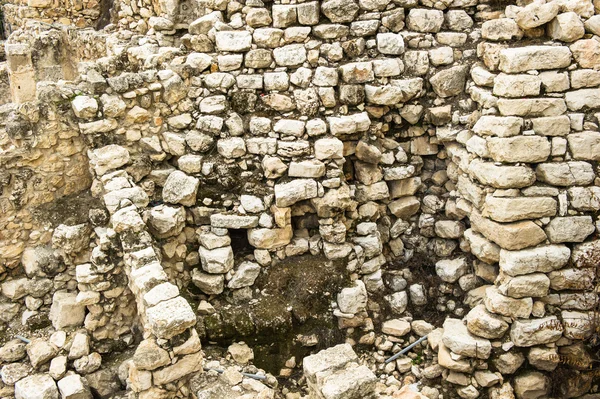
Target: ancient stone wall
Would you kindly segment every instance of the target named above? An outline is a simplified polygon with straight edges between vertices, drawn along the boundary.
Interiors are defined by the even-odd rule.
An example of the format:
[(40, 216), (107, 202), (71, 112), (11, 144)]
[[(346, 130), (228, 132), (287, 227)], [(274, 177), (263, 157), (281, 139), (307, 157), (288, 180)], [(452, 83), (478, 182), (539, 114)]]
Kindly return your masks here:
[[(93, 343), (108, 339), (132, 343), (135, 328), (145, 335), (128, 370), (130, 388), (144, 397), (170, 392), (184, 398), (187, 378), (202, 366), (198, 337), (210, 336), (215, 324), (195, 315), (189, 303), (227, 324), (223, 309), (259, 298), (254, 282), (286, 259), (312, 256), (343, 263), (351, 283), (333, 296), (331, 311), (349, 341), (389, 351), (408, 334), (427, 335), (438, 370), (430, 374), (456, 386), (448, 395), (506, 397), (531, 398), (549, 396), (556, 369), (579, 359), (560, 388), (563, 397), (576, 397), (591, 390), (592, 375), (582, 372), (594, 359), (584, 346), (595, 332), (597, 239), (600, 82), (600, 19), (598, 5), (586, 0), (563, 0), (506, 6), (473, 1), (334, 0), (291, 3), (209, 1), (197, 2), (117, 3), (118, 29), (97, 35), (90, 30), (23, 28), (8, 39), (6, 54), (13, 103), (2, 106), (2, 217), (0, 221), (3, 307), (11, 312), (2, 320), (13, 325), (35, 312), (49, 311), (55, 329), (83, 324)], [(95, 199), (85, 220), (42, 225), (32, 219), (32, 210), (83, 190)], [(76, 307), (83, 318), (60, 325), (61, 305)], [(409, 322), (430, 311), (444, 316), (422, 328)], [(97, 4), (84, 7), (90, 18), (75, 25), (90, 26)], [(391, 374), (405, 368), (392, 363), (392, 369), (380, 363), (378, 371)], [(44, 268), (57, 262), (64, 266), (48, 274)], [(310, 389), (322, 395), (320, 383), (310, 380)], [(161, 353), (159, 360), (143, 358), (154, 350)], [(78, 242), (71, 251), (60, 243)], [(35, 263), (42, 252), (51, 260)]]

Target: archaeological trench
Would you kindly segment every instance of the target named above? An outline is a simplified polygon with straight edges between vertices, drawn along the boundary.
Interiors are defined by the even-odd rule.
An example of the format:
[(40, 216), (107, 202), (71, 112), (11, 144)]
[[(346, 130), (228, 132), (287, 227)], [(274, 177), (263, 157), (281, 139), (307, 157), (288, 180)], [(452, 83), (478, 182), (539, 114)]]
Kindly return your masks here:
[(1, 4), (0, 127), (0, 398), (11, 399), (276, 399), (489, 399), (600, 398), (600, 309), (598, 305), (600, 253), (600, 0), (192, 0), (4, 0)]

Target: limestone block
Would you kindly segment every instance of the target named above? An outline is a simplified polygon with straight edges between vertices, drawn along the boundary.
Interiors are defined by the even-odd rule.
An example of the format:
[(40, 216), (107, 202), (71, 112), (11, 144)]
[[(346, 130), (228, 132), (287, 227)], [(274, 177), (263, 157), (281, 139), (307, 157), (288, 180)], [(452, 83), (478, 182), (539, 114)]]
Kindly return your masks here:
[(62, 399), (92, 399), (92, 395), (87, 383), (87, 381), (77, 374), (72, 374), (63, 378), (57, 383)]
[(224, 274), (211, 274), (203, 273), (198, 269), (193, 269), (191, 277), (192, 279), (192, 283), (197, 287), (203, 292), (208, 295), (217, 295), (223, 292), (224, 288)]
[(491, 344), (489, 340), (475, 336), (468, 331), (467, 327), (462, 320), (447, 318), (443, 323), (444, 333), (442, 337), (442, 341), (444, 345), (453, 352), (460, 355), (482, 359), (488, 359), (491, 353)]
[(570, 257), (571, 252), (568, 247), (561, 245), (547, 245), (544, 246), (516, 251), (501, 250), (499, 264), (502, 271), (508, 275), (515, 276), (539, 272), (547, 273), (560, 269), (566, 265)]
[(499, 290), (503, 295), (515, 298), (538, 297), (542, 297), (547, 296), (550, 284), (550, 281), (546, 274), (540, 273), (533, 273), (514, 277), (506, 275), (501, 275), (497, 281)]
[(176, 204), (181, 204), (187, 206), (193, 206), (196, 202), (196, 195), (199, 185), (199, 179), (187, 175), (180, 171), (175, 171), (170, 173), (164, 185), (162, 195), (165, 202)]
[(545, 161), (549, 157), (551, 150), (550, 142), (544, 137), (536, 136), (516, 136), (507, 138), (492, 137), (487, 139), (487, 143), (490, 156), (495, 162), (506, 162), (515, 163), (519, 162), (532, 163), (537, 163)]
[(453, 283), (457, 281), (461, 276), (465, 275), (468, 271), (469, 267), (465, 258), (459, 258), (455, 259), (443, 259), (437, 262), (435, 266), (436, 274), (444, 281), (449, 283)]
[(533, 304), (532, 298), (515, 299), (501, 294), (497, 287), (492, 286), (487, 288), (485, 292), (486, 294), (484, 301), (485, 306), (488, 311), (504, 316), (510, 317), (514, 319), (519, 318), (527, 318), (531, 315)]
[(499, 69), (506, 73), (513, 73), (526, 72), (530, 70), (535, 70), (558, 69), (565, 68), (569, 66), (571, 62), (571, 52), (567, 47), (559, 46), (523, 46), (525, 47), (508, 48), (501, 50), (499, 56)]
[(584, 36), (585, 32), (584, 24), (578, 15), (574, 12), (566, 12), (558, 15), (547, 25), (547, 34), (555, 40), (566, 42), (573, 42)]
[(510, 99), (500, 98), (497, 103), (499, 111), (503, 115), (526, 116), (530, 117), (553, 116), (561, 115), (567, 111), (567, 107), (564, 100), (560, 98), (536, 98)]
[(305, 62), (307, 58), (307, 52), (303, 44), (292, 44), (277, 48), (273, 51), (273, 55), (278, 66), (296, 67), (299, 66)]
[(318, 196), (317, 184), (315, 180), (309, 179), (297, 179), (287, 183), (276, 184), (274, 188), (276, 203), (278, 207), (287, 207), (294, 204), (299, 201), (316, 197)]
[(349, 344), (345, 343), (326, 349), (315, 354), (308, 356), (303, 359), (303, 371), (308, 381), (312, 384), (321, 383), (324, 377), (339, 369), (343, 368), (348, 363), (357, 361), (358, 359), (357, 355)]
[(53, 296), (49, 317), (55, 329), (59, 330), (65, 328), (81, 326), (83, 323), (85, 316), (85, 306), (76, 302), (77, 294), (63, 291), (57, 291)]
[(158, 338), (169, 339), (176, 335), (182, 333), (188, 328), (196, 324), (196, 317), (188, 302), (182, 297), (175, 298), (161, 302), (155, 306), (146, 310), (146, 315), (150, 326), (153, 332)]
[(585, 238), (595, 231), (595, 227), (591, 216), (571, 216), (567, 217), (556, 217), (546, 226), (545, 230), (551, 243), (572, 242), (583, 242)]
[(212, 249), (207, 249), (201, 246), (199, 248), (199, 253), (202, 267), (206, 272), (214, 274), (222, 273), (226, 273), (233, 268), (234, 262), (232, 248), (229, 246)]
[(573, 111), (577, 111), (581, 110), (585, 108), (596, 108), (600, 107), (600, 89), (596, 88), (592, 89), (583, 89), (572, 91), (566, 92), (565, 97), (566, 103), (568, 108)]
[(485, 135), (483, 136), (494, 135), (500, 137), (507, 137), (519, 135), (523, 124), (523, 119), (518, 117), (504, 117), (488, 115), (484, 115), (479, 118), (477, 122), (473, 127), (473, 131), (479, 135)]
[(187, 355), (182, 357), (178, 362), (174, 364), (152, 372), (153, 382), (156, 385), (163, 385), (178, 380), (187, 375), (202, 370), (203, 366), (203, 355), (201, 351), (196, 353)]
[(251, 286), (255, 283), (254, 282), (260, 273), (261, 267), (256, 263), (247, 261), (242, 263), (241, 263), (231, 279), (228, 283), (228, 288), (232, 289), (236, 289)]
[(538, 372), (526, 372), (515, 377), (514, 386), (515, 384), (515, 393), (518, 399), (535, 399), (547, 396), (551, 388), (551, 382), (549, 378), (543, 374)]
[(514, 97), (535, 96), (540, 94), (541, 81), (539, 77), (525, 74), (512, 75), (501, 73), (494, 78), (493, 94), (497, 96), (508, 97)]
[(407, 17), (407, 26), (409, 30), (427, 33), (435, 33), (440, 30), (444, 21), (444, 16), (443, 12), (439, 10), (411, 8)]
[(293, 231), (291, 225), (284, 226), (286, 227), (272, 229), (266, 228), (248, 229), (248, 239), (251, 246), (260, 249), (272, 249), (279, 248), (288, 244), (289, 244), (293, 236)]
[(331, 22), (336, 23), (348, 23), (353, 21), (357, 14), (359, 10), (359, 6), (355, 0), (327, 0), (321, 3), (321, 11)]
[(600, 43), (593, 39), (583, 39), (577, 41), (570, 46), (570, 50), (571, 50), (575, 59), (580, 66), (580, 67), (585, 68), (598, 69), (600, 66)]
[(485, 215), (498, 222), (512, 222), (520, 220), (541, 218), (555, 215), (557, 210), (557, 202), (553, 198), (545, 197), (495, 197), (490, 195), (486, 197), (485, 204)]
[(497, 19), (487, 21), (482, 24), (482, 37), (488, 40), (499, 41), (519, 39), (523, 36), (523, 33), (516, 22), (510, 18), (499, 18)]
[(353, 284), (353, 286), (344, 288), (337, 294), (337, 303), (341, 312), (349, 314), (356, 314), (365, 310), (366, 310), (367, 300), (367, 292), (364, 283), (360, 280), (356, 280)]
[(492, 242), (488, 240), (480, 234), (475, 232), (471, 229), (467, 229), (464, 233), (465, 239), (469, 242), (471, 251), (476, 257), (486, 263), (493, 264), (499, 261), (500, 255), (500, 247)]
[(94, 118), (98, 111), (98, 102), (94, 98), (87, 96), (82, 95), (75, 97), (71, 104), (76, 117), (85, 119)]
[(534, 246), (546, 240), (546, 235), (542, 229), (536, 224), (530, 221), (525, 221), (502, 224), (490, 220), (480, 215), (477, 211), (473, 211), (471, 215), (471, 221), (473, 230), (480, 233), (488, 239), (499, 245), (502, 248), (510, 250), (516, 250)]
[(595, 175), (591, 164), (581, 161), (573, 161), (569, 162), (565, 162), (543, 163), (538, 165), (536, 169), (536, 175), (538, 180), (556, 186), (582, 186), (591, 184), (595, 180)]
[(53, 378), (46, 374), (35, 374), (20, 380), (15, 385), (15, 399), (59, 399), (59, 393)]
[[(573, 133), (568, 135), (567, 138), (569, 149), (574, 159), (579, 160), (589, 160), (596, 161), (600, 160), (600, 132), (586, 131), (581, 133)], [(597, 94), (600, 95), (600, 90)]]
[(566, 136), (570, 132), (571, 124), (570, 119), (566, 114), (561, 116), (545, 117), (531, 119), (533, 131), (537, 134), (547, 136)]
[(521, 28), (526, 29), (532, 29), (551, 21), (559, 13), (559, 5), (555, 3), (542, 4), (536, 3), (531, 3), (519, 10), (516, 15), (516, 21)]
[(511, 327), (510, 336), (515, 345), (521, 347), (529, 347), (537, 345), (545, 344), (557, 341), (562, 335), (562, 327), (559, 320), (554, 316), (549, 316), (549, 317), (527, 320), (515, 320)]
[[(258, 226), (258, 216), (243, 215), (227, 214), (216, 213), (210, 216), (211, 226), (213, 227), (231, 229), (245, 229), (252, 228)], [(224, 246), (223, 244), (218, 246)], [(206, 247), (210, 249), (214, 248)]]
[(215, 35), (216, 46), (219, 51), (234, 52), (241, 52), (250, 50), (252, 42), (252, 37), (250, 32), (244, 31), (218, 31)]
[(481, 304), (473, 308), (466, 316), (467, 328), (469, 332), (477, 336), (478, 336), (490, 339), (494, 339), (501, 338), (508, 329), (510, 325), (505, 321), (501, 317), (487, 311), (485, 305)]

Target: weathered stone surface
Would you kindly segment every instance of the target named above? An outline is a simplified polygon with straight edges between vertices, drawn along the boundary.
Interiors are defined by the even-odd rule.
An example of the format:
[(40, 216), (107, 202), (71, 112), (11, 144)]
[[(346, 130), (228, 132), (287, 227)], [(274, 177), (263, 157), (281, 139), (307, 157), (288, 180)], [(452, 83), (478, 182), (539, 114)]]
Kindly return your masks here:
[(220, 273), (225, 273), (232, 269), (234, 264), (233, 252), (230, 246), (220, 247), (222, 248), (208, 249), (200, 246), (199, 251), (200, 259), (202, 263), (202, 267), (206, 272), (215, 274)]
[(555, 215), (557, 211), (557, 202), (553, 198), (545, 197), (509, 197), (505, 198), (501, 197), (487, 196), (485, 202), (485, 215), (498, 222), (512, 222), (520, 220), (541, 218)]
[(566, 265), (569, 259), (571, 252), (568, 247), (559, 245), (550, 245), (516, 251), (501, 250), (499, 263), (501, 270), (511, 276), (515, 276), (539, 272), (547, 273), (560, 269)]
[(59, 399), (59, 392), (53, 379), (47, 374), (35, 374), (18, 381), (15, 385), (15, 397), (18, 399)]
[(196, 317), (190, 306), (183, 297), (177, 297), (170, 300), (161, 302), (155, 306), (147, 309), (146, 314), (151, 328), (154, 334), (159, 338), (168, 339), (176, 335), (181, 333), (196, 323)]
[(515, 377), (515, 392), (518, 399), (534, 399), (544, 397), (550, 392), (551, 386), (550, 379), (543, 374), (538, 372), (528, 372)]
[(565, 162), (543, 163), (538, 165), (536, 169), (536, 175), (538, 180), (556, 186), (569, 186), (588, 185), (592, 183), (595, 177), (593, 170), (592, 165), (586, 162), (580, 161), (573, 161), (569, 162)]
[(591, 216), (571, 216), (567, 217), (556, 217), (546, 226), (545, 230), (551, 243), (572, 242), (583, 242), (585, 238), (595, 231), (595, 227)]
[(503, 295), (515, 298), (538, 297), (543, 297), (547, 295), (549, 290), (550, 282), (549, 278), (544, 273), (533, 273), (514, 277), (506, 275), (501, 275), (497, 281), (499, 290)]
[(523, 119), (518, 117), (502, 117), (498, 116), (484, 115), (478, 119), (477, 123), (473, 127), (473, 131), (479, 135), (485, 135), (483, 136), (494, 135), (500, 137), (507, 137), (514, 136), (519, 134), (523, 125)]
[(430, 82), (436, 94), (441, 97), (449, 97), (461, 94), (464, 90), (468, 68), (461, 66), (455, 66), (441, 71), (437, 73), (430, 78)]
[(600, 89), (596, 88), (597, 89), (583, 89), (572, 91), (567, 92), (565, 95), (565, 99), (568, 109), (574, 111), (578, 111), (583, 109), (587, 109), (596, 108), (600, 107)]
[(490, 162), (484, 162), (480, 160), (473, 160), (469, 165), (469, 171), (477, 180), (483, 184), (491, 186), (495, 188), (503, 189), (514, 188), (522, 188), (532, 185), (536, 179), (536, 174), (532, 169), (526, 166), (508, 166), (504, 165), (500, 166)]
[(187, 206), (193, 206), (196, 202), (196, 195), (199, 185), (199, 179), (187, 175), (180, 171), (173, 171), (168, 177), (163, 188), (163, 201), (174, 204), (181, 204)]
[(444, 322), (444, 333), (442, 337), (442, 340), (445, 346), (453, 352), (460, 355), (482, 359), (488, 359), (491, 353), (491, 344), (489, 340), (475, 336), (468, 331), (467, 327), (462, 320), (447, 318)]
[(571, 62), (571, 52), (568, 48), (560, 46), (527, 46), (516, 48), (508, 48), (500, 51), (499, 60), (499, 69), (504, 72), (509, 73), (517, 73), (532, 70), (558, 69), (568, 67)]
[(480, 233), (488, 239), (505, 249), (512, 250), (516, 250), (525, 248), (536, 245), (542, 242), (547, 238), (542, 228), (530, 221), (525, 221), (503, 224), (498, 223), (490, 220), (473, 211), (471, 215), (471, 221), (473, 230)]
[(570, 46), (570, 50), (571, 50), (575, 59), (581, 68), (588, 68), (597, 69), (600, 65), (600, 43), (593, 39), (585, 39), (583, 40), (579, 40)]
[(531, 3), (519, 10), (516, 15), (516, 21), (521, 28), (526, 29), (532, 29), (550, 22), (558, 13), (560, 8), (558, 4), (554, 3), (541, 4), (537, 3)]
[(501, 338), (510, 326), (500, 317), (492, 313), (488, 312), (484, 305), (480, 304), (472, 309), (466, 316), (467, 328), (474, 335), (490, 339), (494, 339)]
[(76, 374), (72, 374), (63, 378), (57, 383), (62, 399), (92, 399), (92, 394), (85, 379), (80, 376)]
[(550, 143), (545, 137), (535, 136), (517, 136), (513, 137), (507, 138), (492, 137), (487, 139), (487, 145), (490, 156), (495, 162), (506, 162), (515, 163), (519, 162), (532, 163), (537, 163), (545, 161), (550, 155), (551, 149)]
[(550, 22), (547, 28), (548, 35), (553, 39), (565, 42), (572, 42), (584, 36), (585, 32), (584, 25), (579, 16), (574, 12), (566, 12), (558, 15)]
[(492, 264), (498, 262), (500, 257), (500, 247), (492, 242), (488, 240), (480, 234), (475, 232), (471, 229), (467, 229), (464, 233), (465, 239), (469, 242), (471, 251), (476, 257), (484, 262)]
[(559, 320), (555, 316), (545, 317), (545, 318), (526, 320), (515, 320), (511, 326), (510, 337), (516, 346), (527, 347), (549, 343), (557, 341), (562, 335), (562, 327)]
[(555, 116), (563, 114), (568, 110), (564, 100), (560, 98), (536, 98), (510, 99), (500, 98), (497, 104), (501, 114), (504, 115), (525, 116), (532, 117)]
[(317, 183), (311, 179), (297, 179), (288, 183), (284, 183), (275, 185), (275, 197), (277, 206), (282, 207), (287, 207), (294, 204), (299, 201), (317, 197), (318, 196)]
[(514, 319), (519, 318), (528, 318), (531, 314), (533, 303), (532, 298), (515, 299), (501, 294), (497, 287), (493, 286), (487, 288), (485, 292), (486, 296), (484, 302), (486, 309), (490, 312), (509, 317)]
[(337, 296), (337, 302), (340, 309), (343, 313), (352, 314), (356, 314), (362, 311), (366, 310), (367, 300), (367, 292), (364, 283), (360, 280), (356, 280), (352, 287), (343, 288)]
[(460, 277), (467, 273), (469, 267), (465, 258), (458, 258), (452, 260), (448, 259), (444, 259), (437, 262), (435, 267), (436, 269), (436, 273), (442, 280), (446, 282), (453, 283), (457, 281)]
[(77, 294), (61, 291), (57, 291), (53, 296), (49, 317), (55, 329), (62, 329), (64, 328), (81, 326), (83, 323), (85, 315), (85, 306), (76, 302)]

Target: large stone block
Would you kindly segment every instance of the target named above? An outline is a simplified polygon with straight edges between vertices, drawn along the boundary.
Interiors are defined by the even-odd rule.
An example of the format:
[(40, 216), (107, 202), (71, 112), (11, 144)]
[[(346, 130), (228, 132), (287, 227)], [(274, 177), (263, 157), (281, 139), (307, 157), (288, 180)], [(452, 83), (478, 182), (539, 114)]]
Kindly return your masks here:
[(442, 340), (445, 346), (453, 352), (459, 355), (482, 359), (488, 359), (491, 353), (491, 344), (489, 340), (471, 334), (462, 320), (449, 318), (444, 321), (444, 333), (442, 337)]
[(50, 375), (46, 374), (36, 374), (20, 380), (15, 384), (15, 399), (59, 399), (59, 392), (54, 381)]
[(493, 163), (475, 159), (469, 165), (469, 173), (481, 183), (498, 189), (523, 188), (532, 185), (536, 179), (536, 175), (530, 167), (526, 166), (519, 166), (497, 165)]
[(471, 214), (471, 221), (473, 230), (480, 233), (488, 239), (494, 242), (504, 249), (513, 250), (517, 250), (536, 245), (546, 240), (546, 235), (541, 227), (530, 221), (525, 221), (509, 223), (504, 224), (495, 222), (484, 217), (474, 210)]
[(499, 60), (499, 69), (504, 72), (511, 73), (526, 72), (530, 70), (557, 69), (567, 68), (571, 62), (571, 52), (567, 47), (559, 46), (527, 46), (516, 48), (508, 48), (500, 51)]
[(500, 293), (499, 289), (494, 286), (486, 288), (484, 302), (486, 309), (490, 312), (515, 319), (522, 318), (528, 318), (531, 314), (533, 306), (533, 302), (532, 298), (525, 298), (517, 299), (506, 296)]
[(547, 138), (539, 136), (517, 136), (508, 138), (492, 137), (487, 139), (487, 145), (490, 156), (494, 161), (499, 162), (518, 163), (516, 162), (533, 163), (537, 163), (545, 161), (550, 155), (551, 151), (551, 147), (550, 142)]
[(571, 252), (568, 247), (561, 245), (549, 245), (516, 251), (501, 250), (499, 264), (502, 271), (509, 275), (515, 276), (539, 272), (547, 273), (560, 269), (566, 265), (570, 257)]
[(518, 116), (536, 117), (557, 116), (567, 112), (567, 106), (565, 102), (562, 98), (532, 98), (510, 99), (500, 98), (497, 103), (499, 111), (502, 115), (511, 116), (509, 115)]
[(595, 175), (591, 164), (581, 161), (573, 161), (571, 162), (566, 162), (544, 163), (538, 165), (536, 169), (536, 175), (538, 180), (551, 185), (560, 186), (583, 186), (591, 184), (595, 180)]
[(65, 328), (81, 326), (83, 323), (85, 316), (85, 306), (76, 301), (77, 294), (63, 291), (57, 291), (53, 296), (49, 317), (55, 329), (59, 330)]
[(535, 219), (544, 217), (555, 216), (557, 209), (557, 202), (553, 198), (545, 197), (495, 197), (490, 195), (486, 197), (485, 204), (485, 214), (493, 220), (500, 222), (511, 222), (529, 219)]
[(316, 181), (311, 179), (297, 179), (287, 183), (276, 184), (274, 188), (276, 203), (278, 207), (288, 207), (300, 201), (317, 197), (318, 195), (318, 190)]
[(591, 216), (569, 216), (567, 217), (556, 217), (546, 226), (545, 230), (551, 243), (574, 242), (582, 242), (591, 234), (596, 230)]
[(184, 298), (180, 296), (169, 300), (161, 302), (155, 306), (146, 310), (146, 314), (151, 330), (158, 338), (169, 339), (184, 332), (188, 328), (196, 324), (196, 316), (189, 304)]
[(512, 117), (510, 116), (506, 117), (487, 115), (485, 115), (480, 117), (473, 127), (473, 131), (479, 135), (486, 136), (508, 137), (520, 134), (523, 123), (523, 119), (519, 117)]
[(526, 320), (515, 320), (512, 325), (510, 333), (511, 340), (519, 347), (528, 347), (545, 344), (557, 341), (562, 335), (562, 326), (559, 320), (555, 316), (545, 317), (545, 318)]
[[(567, 138), (570, 152), (574, 159), (579, 160), (589, 160), (596, 161), (600, 160), (600, 132), (590, 131), (584, 131), (586, 132), (569, 134)], [(597, 96), (600, 97), (600, 90), (598, 90)], [(600, 99), (598, 105), (600, 108)]]

